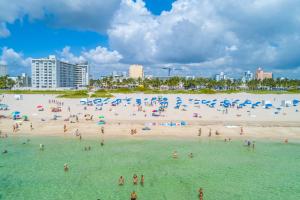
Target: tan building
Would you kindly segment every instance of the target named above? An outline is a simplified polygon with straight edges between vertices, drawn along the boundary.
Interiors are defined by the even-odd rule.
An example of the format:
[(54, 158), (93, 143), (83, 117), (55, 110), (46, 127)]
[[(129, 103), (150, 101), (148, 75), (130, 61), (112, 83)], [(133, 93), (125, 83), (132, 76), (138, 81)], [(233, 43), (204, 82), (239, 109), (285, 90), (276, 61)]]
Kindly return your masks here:
[(140, 78), (144, 78), (144, 73), (143, 66), (141, 65), (131, 65), (129, 68), (129, 77), (132, 78), (136, 79)]
[(273, 77), (273, 73), (271, 72), (265, 72), (261, 69), (263, 68), (258, 68), (256, 71), (256, 78), (257, 80), (272, 79)]

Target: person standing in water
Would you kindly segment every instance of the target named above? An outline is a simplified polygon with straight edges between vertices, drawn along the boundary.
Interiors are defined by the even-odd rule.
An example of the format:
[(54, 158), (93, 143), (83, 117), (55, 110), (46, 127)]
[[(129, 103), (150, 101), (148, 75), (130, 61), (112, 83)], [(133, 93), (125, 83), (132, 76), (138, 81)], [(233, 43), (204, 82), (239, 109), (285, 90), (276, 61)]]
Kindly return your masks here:
[(143, 187), (144, 185), (144, 175), (141, 175), (141, 179), (140, 183)]
[(137, 195), (135, 191), (134, 190), (131, 194), (131, 195), (130, 199), (133, 200), (137, 200)]
[(136, 185), (138, 184), (138, 177), (135, 173), (133, 177), (133, 184)]
[(44, 145), (42, 144), (40, 144), (40, 150), (43, 151), (44, 149)]
[(203, 189), (201, 187), (199, 190), (199, 200), (203, 200)]
[(120, 176), (119, 180), (119, 184), (120, 186), (124, 185), (125, 181), (124, 177), (122, 176)]
[(177, 151), (174, 151), (173, 154), (173, 158), (176, 159), (178, 158)]
[(66, 173), (69, 169), (68, 164), (66, 162), (64, 165), (64, 170)]

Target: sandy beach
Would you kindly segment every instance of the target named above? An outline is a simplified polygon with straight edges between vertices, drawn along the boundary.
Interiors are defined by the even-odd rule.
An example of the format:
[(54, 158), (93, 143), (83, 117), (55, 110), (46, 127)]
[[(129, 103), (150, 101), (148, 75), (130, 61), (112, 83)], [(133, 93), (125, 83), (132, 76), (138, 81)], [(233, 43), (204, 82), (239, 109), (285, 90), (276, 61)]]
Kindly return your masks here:
[[(168, 108), (158, 116), (152, 116), (152, 111), (158, 107), (158, 104), (150, 105), (142, 102), (141, 106), (136, 106), (135, 99), (149, 99), (159, 95), (131, 94), (116, 94), (114, 99), (121, 99), (132, 98), (132, 104), (123, 103), (113, 106), (109, 103), (100, 107), (103, 110), (97, 110), (95, 105), (89, 106), (80, 104), (80, 99), (60, 99), (55, 97), (55, 95), (23, 95), (23, 100), (17, 100), (14, 95), (4, 95), (1, 103), (9, 105), (9, 110), (1, 111), (1, 115), (6, 118), (1, 118), (0, 125), (1, 133), (14, 134), (47, 135), (52, 135), (73, 136), (77, 129), (83, 137), (93, 137), (101, 134), (101, 127), (104, 126), (105, 130), (105, 137), (131, 137), (135, 138), (144, 137), (162, 137), (187, 138), (198, 137), (199, 130), (201, 127), (201, 137), (207, 138), (211, 129), (211, 138), (239, 137), (243, 138), (296, 139), (300, 139), (300, 113), (298, 112), (299, 106), (282, 107), (281, 102), (300, 98), (300, 95), (255, 95), (240, 93), (242, 94), (192, 95), (163, 95), (169, 102)], [(225, 109), (217, 103), (214, 108), (204, 105), (196, 105), (190, 102), (190, 99), (210, 100), (215, 99), (219, 101), (226, 99), (230, 100), (239, 99), (242, 101), (249, 100), (254, 102), (266, 100), (272, 102), (273, 108), (265, 109), (262, 105), (255, 108), (247, 107), (239, 109), (235, 107)], [(30, 121), (14, 120), (11, 117), (11, 112), (18, 111), (23, 115), (27, 115)], [(176, 98), (180, 98), (182, 102), (186, 104), (184, 109), (174, 109), (176, 102)], [(99, 121), (98, 116), (104, 116), (103, 120), (107, 124), (100, 126), (97, 122)], [(57, 102), (61, 108), (61, 112), (52, 112), (50, 108), (57, 107)], [(16, 122), (20, 125), (18, 131), (13, 133), (13, 126)], [(137, 129), (137, 134), (131, 135), (130, 129)], [(281, 111), (275, 114), (276, 108), (281, 106)], [(163, 124), (172, 122), (176, 125), (172, 126), (165, 125)], [(36, 106), (42, 106), (44, 110), (40, 112)], [(77, 115), (78, 121), (74, 118), (70, 118), (70, 115)], [(182, 121), (187, 124), (183, 126), (177, 125)], [(66, 125), (67, 129), (64, 133), (64, 125)], [(241, 127), (243, 127), (243, 133), (241, 136)], [(143, 130), (146, 127), (152, 130)], [(57, 119), (53, 120), (55, 114)], [(93, 120), (89, 120), (92, 115)], [(56, 102), (49, 103), (51, 100)]]

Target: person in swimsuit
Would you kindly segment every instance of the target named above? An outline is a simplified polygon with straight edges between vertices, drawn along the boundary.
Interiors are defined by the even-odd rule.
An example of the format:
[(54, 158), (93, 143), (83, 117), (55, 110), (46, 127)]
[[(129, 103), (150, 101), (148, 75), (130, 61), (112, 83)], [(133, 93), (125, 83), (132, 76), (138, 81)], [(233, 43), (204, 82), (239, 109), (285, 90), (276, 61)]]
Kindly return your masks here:
[(141, 175), (141, 179), (140, 183), (143, 187), (144, 185), (144, 175)]
[(199, 128), (198, 132), (198, 136), (201, 136), (202, 132), (201, 128)]
[(133, 200), (137, 200), (137, 195), (135, 191), (134, 190), (131, 194), (131, 195), (130, 199)]
[(68, 164), (66, 162), (64, 165), (64, 170), (66, 173), (69, 169)]
[(209, 130), (209, 135), (207, 136), (211, 137), (212, 133), (211, 127)]
[(201, 187), (199, 190), (199, 200), (203, 200), (203, 189)]
[(120, 186), (124, 185), (125, 180), (123, 176), (120, 176), (119, 180), (119, 184)]
[(133, 184), (136, 185), (138, 184), (138, 178), (136, 174), (133, 176)]
[(240, 134), (241, 135), (245, 134), (244, 133), (243, 127), (241, 127)]
[(193, 153), (190, 153), (189, 156), (191, 158), (193, 158)]
[(177, 151), (174, 151), (173, 154), (173, 158), (176, 159), (178, 158)]

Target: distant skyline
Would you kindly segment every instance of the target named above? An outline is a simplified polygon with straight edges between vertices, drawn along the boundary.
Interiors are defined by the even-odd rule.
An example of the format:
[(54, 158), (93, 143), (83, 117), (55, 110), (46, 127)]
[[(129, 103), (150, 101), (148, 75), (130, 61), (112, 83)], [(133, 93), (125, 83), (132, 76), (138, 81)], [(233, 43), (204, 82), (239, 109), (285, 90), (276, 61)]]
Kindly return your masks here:
[(0, 0), (0, 64), (8, 64), (10, 75), (17, 75), (23, 72), (30, 72), (31, 58), (46, 57), (52, 53), (64, 61), (74, 62), (87, 61), (91, 64), (92, 74), (97, 77), (116, 71), (127, 71), (130, 64), (141, 64), (145, 66), (145, 73), (164, 76), (168, 73), (159, 67), (170, 66), (182, 68), (181, 75), (211, 76), (216, 73), (223, 71), (232, 76), (239, 76), (245, 71), (249, 70), (253, 72), (260, 66), (266, 71), (273, 71), (276, 77), (300, 78), (300, 2), (293, 0), (243, 0), (239, 1), (229, 0), (225, 1), (215, 0), (86, 0), (53, 0), (49, 1), (33, 0)]

